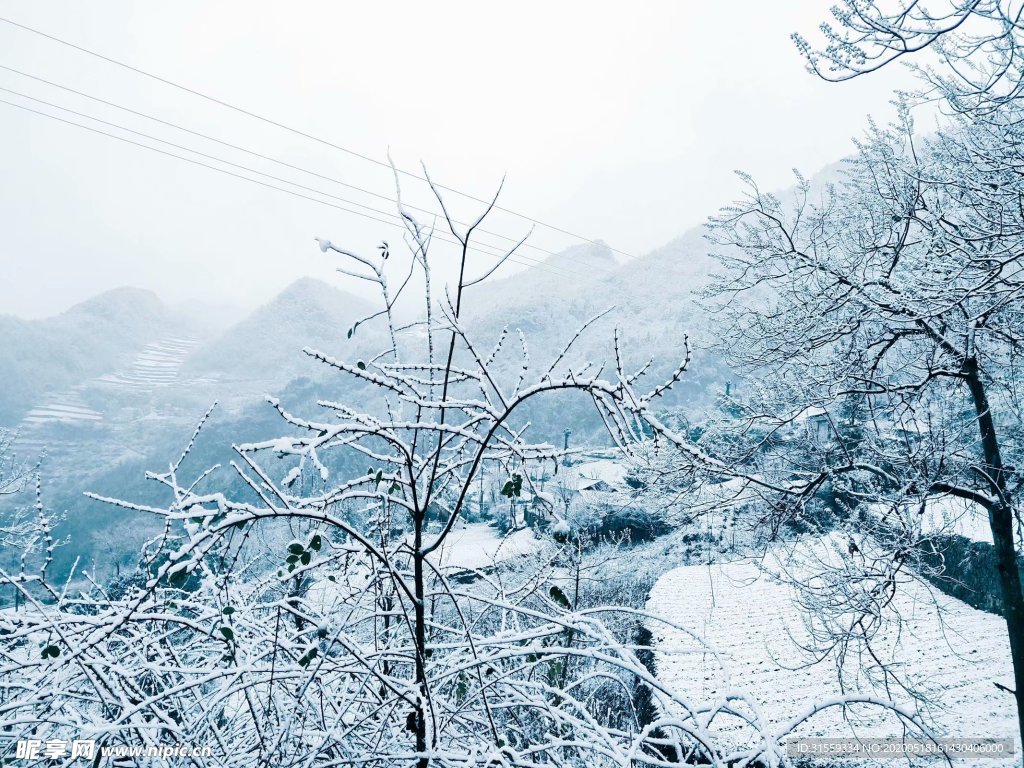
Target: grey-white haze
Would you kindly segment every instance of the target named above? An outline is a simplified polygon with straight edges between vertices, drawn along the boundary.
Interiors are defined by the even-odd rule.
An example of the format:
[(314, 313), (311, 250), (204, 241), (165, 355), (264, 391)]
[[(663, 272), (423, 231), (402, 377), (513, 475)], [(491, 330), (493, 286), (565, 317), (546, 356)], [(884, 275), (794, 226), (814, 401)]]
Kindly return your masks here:
[[(887, 120), (892, 90), (910, 80), (898, 67), (862, 81), (830, 86), (809, 75), (787, 36), (794, 31), (810, 32), (827, 14), (828, 0), (775, 3), (548, 3), (486, 4), (197, 2), (92, 4), (5, 0), (0, 15), (269, 117), (357, 152), (416, 171), (422, 159), (438, 182), (486, 198), (507, 173), (502, 202), (506, 207), (591, 239), (601, 239), (623, 254), (642, 255), (699, 223), (739, 191), (734, 169), (750, 171), (767, 189), (789, 186), (793, 166), (809, 174), (849, 153), (869, 114)], [(302, 274), (316, 276), (357, 294), (362, 288), (333, 273), (334, 262), (313, 243), (317, 236), (364, 251), (401, 238), (395, 228), (0, 103), (0, 312), (30, 318), (52, 315), (100, 291), (127, 284), (155, 290), (164, 300), (231, 317), (266, 301)], [(13, 26), (0, 22), (0, 64), (166, 120), (382, 195), (395, 193), (391, 171), (270, 126)], [(251, 157), (2, 69), (0, 98), (180, 154), (187, 153), (12, 95), (15, 91), (392, 213), (392, 204)], [(531, 263), (579, 242), (564, 234), (538, 226), (520, 262)], [(529, 231), (529, 222), (503, 212), (490, 221), (490, 230), (515, 239)], [(404, 179), (406, 200), (436, 210), (423, 183)], [(479, 204), (448, 195), (457, 217), (471, 217)], [(551, 278), (572, 280), (565, 268)]]

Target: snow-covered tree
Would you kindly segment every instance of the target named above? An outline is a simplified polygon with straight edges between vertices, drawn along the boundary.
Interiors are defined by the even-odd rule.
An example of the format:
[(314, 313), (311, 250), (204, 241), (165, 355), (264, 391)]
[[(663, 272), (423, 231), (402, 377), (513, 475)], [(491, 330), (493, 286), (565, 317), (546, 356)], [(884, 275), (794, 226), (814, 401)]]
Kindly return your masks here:
[(820, 24), (821, 41), (810, 41), (799, 33), (792, 36), (798, 48), (807, 59), (810, 70), (826, 80), (841, 81), (872, 73), (900, 60), (913, 64), (928, 86), (922, 96), (933, 100), (937, 92), (955, 110), (982, 119), (1019, 100), (1024, 93), (1024, 7), (1019, 0), (845, 0), (832, 8), (833, 22)]
[(12, 436), (8, 430), (0, 429), (0, 495), (9, 495), (17, 493), (22, 489), (26, 472), (17, 462), (12, 443)]
[[(510, 254), (475, 272), (469, 256), (471, 236), (488, 211), (467, 227), (454, 222), (438, 194), (448, 234), (459, 242), (458, 278), (440, 286), (430, 249), (436, 232), (403, 209), (408, 259), (386, 245), (369, 257), (319, 239), (320, 250), (341, 258), (340, 270), (378, 291), (380, 311), (338, 335), (352, 337), (378, 324), (386, 345), (376, 357), (348, 359), (334, 350), (306, 350), (344, 379), (344, 398), (290, 405), (271, 398), (286, 435), (237, 447), (234, 468), (245, 490), (229, 496), (210, 469), (187, 470), (202, 423), (178, 460), (151, 476), (168, 494), (163, 507), (106, 500), (159, 518), (164, 532), (144, 549), (139, 573), (83, 594), (47, 584), (44, 573), (31, 583), (13, 580), (30, 608), (0, 624), (0, 716), (14, 739), (97, 738), (103, 746), (185, 743), (213, 746), (216, 765), (612, 766), (663, 765), (668, 754), (720, 764), (757, 760), (778, 765), (786, 728), (773, 730), (760, 720), (754, 704), (737, 695), (698, 704), (666, 689), (650, 671), (649, 652), (608, 628), (607, 617), (623, 612), (622, 626), (653, 620), (632, 609), (580, 604), (578, 580), (565, 580), (574, 542), (556, 532), (535, 554), (501, 567), (453, 572), (443, 558), (485, 468), (502, 476), (501, 493), (511, 501), (528, 492), (535, 468), (557, 466), (566, 450), (531, 440), (519, 410), (524, 404), (572, 391), (589, 395), (613, 437), (625, 446), (652, 433), (682, 441), (659, 424), (650, 404), (685, 372), (688, 355), (670, 381), (643, 394), (623, 365), (574, 367), (564, 362), (581, 329), (554, 360), (537, 365), (522, 334), (504, 332), (484, 348), (461, 323), (466, 297)], [(714, 728), (725, 719), (750, 736), (730, 746), (718, 743)], [(398, 322), (400, 301), (421, 302), (412, 323)], [(510, 354), (515, 362), (508, 378), (497, 361)], [(634, 691), (645, 690), (640, 712)]]
[[(1001, 117), (979, 122), (961, 118), (930, 139), (916, 137), (907, 109), (892, 128), (872, 128), (841, 184), (817, 194), (801, 179), (792, 200), (765, 194), (748, 178), (748, 196), (713, 220), (712, 231), (725, 272), (710, 293), (722, 314), (723, 345), (745, 377), (744, 411), (729, 431), (749, 439), (729, 441), (732, 462), (747, 467), (746, 488), (762, 497), (768, 523), (814, 523), (814, 513), (838, 515), (837, 525), (850, 532), (850, 555), (862, 554), (857, 533), (868, 531), (887, 553), (867, 564), (867, 593), (847, 578), (844, 611), (881, 612), (926, 532), (925, 522), (939, 505), (955, 504), (961, 515), (982, 514), (991, 532), (1016, 679), (1016, 699), (1024, 732), (1024, 608), (1018, 565), (1020, 505), (1020, 356), (1024, 342), (1024, 179), (1019, 108), (1005, 107)], [(870, 608), (852, 605), (869, 596)]]

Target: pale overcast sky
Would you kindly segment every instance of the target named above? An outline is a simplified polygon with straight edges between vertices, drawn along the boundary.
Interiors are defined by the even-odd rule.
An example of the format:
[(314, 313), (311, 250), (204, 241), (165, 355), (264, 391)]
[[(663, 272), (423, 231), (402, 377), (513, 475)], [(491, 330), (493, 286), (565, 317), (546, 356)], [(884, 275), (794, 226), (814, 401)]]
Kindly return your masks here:
[[(686, 2), (296, 2), (177, 0), (173, 3), (0, 0), (1, 15), (383, 161), (389, 148), (398, 166), (416, 169), (421, 158), (440, 182), (485, 197), (507, 172), (504, 206), (639, 256), (699, 223), (737, 193), (736, 168), (752, 172), (767, 189), (788, 186), (793, 166), (811, 174), (849, 152), (869, 113), (887, 120), (892, 88), (910, 82), (897, 68), (851, 83), (830, 86), (808, 75), (788, 36), (797, 30), (812, 34), (833, 0)], [(45, 317), (110, 287), (133, 285), (152, 289), (171, 302), (193, 297), (231, 307), (258, 305), (303, 273), (332, 279), (332, 263), (312, 242), (316, 235), (365, 250), (399, 234), (386, 225), (278, 192), (0, 104), (0, 313)], [(0, 22), (0, 64), (155, 116), (385, 195), (394, 194), (387, 170), (272, 127), (30, 33)], [(264, 162), (1, 69), (0, 86), (388, 211), (394, 208), (367, 195)], [(552, 231), (538, 230), (532, 242), (556, 251), (577, 241)], [(490, 228), (519, 237), (529, 225), (503, 214)], [(0, 90), (0, 98), (54, 114), (54, 110)], [(409, 181), (408, 199), (423, 202), (423, 191)], [(464, 201), (452, 201), (463, 216), (472, 210)]]

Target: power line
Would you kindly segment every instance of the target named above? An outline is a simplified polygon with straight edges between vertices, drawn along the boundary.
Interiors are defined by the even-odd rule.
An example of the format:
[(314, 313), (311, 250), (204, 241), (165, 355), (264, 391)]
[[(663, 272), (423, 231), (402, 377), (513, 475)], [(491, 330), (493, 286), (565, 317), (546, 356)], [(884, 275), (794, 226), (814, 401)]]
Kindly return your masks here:
[[(316, 198), (305, 195), (186, 157), (71, 121), (12, 102), (0, 99), (0, 103), (14, 107), (129, 144), (247, 181), (381, 223), (406, 231), (405, 224), (380, 218)], [(265, 174), (260, 171), (161, 140), (155, 140), (207, 158), (291, 184), (315, 193), (335, 197), (326, 193)], [(114, 127), (148, 138), (153, 138), (127, 128), (33, 98), (1, 87), (5, 91)], [(580, 273), (572, 273), (546, 265), (520, 261), (513, 256), (508, 260), (522, 266), (540, 269), (562, 277), (580, 276)], [(506, 252), (486, 244), (477, 244), (467, 249), (492, 257), (503, 256)], [(452, 245), (461, 245), (458, 241), (443, 232), (435, 232), (432, 236)], [(351, 203), (392, 219), (400, 219), (397, 215), (355, 203)]]
[[(238, 113), (379, 166), (389, 169), (416, 180), (428, 182), (427, 178), (416, 173), (394, 168), (390, 164), (251, 111), (147, 71), (55, 36), (4, 17), (0, 17), (0, 21), (120, 67)], [(521, 218), (537, 225), (591, 244), (601, 244), (600, 242), (544, 222), (527, 215), (495, 204), (495, 209)], [(457, 194), (473, 201), (488, 205), (489, 201), (451, 187), (435, 184), (440, 189)], [(612, 251), (628, 258), (634, 258), (629, 254), (609, 246)]]
[[(369, 206), (287, 179), (269, 174), (254, 168), (231, 161), (218, 156), (205, 153), (184, 145), (177, 144), (85, 113), (80, 112), (10, 89), (0, 86), (1, 91), (80, 117), (153, 141), (217, 162), (316, 194), (384, 216), (395, 219), (401, 224), (401, 219), (398, 215)], [(516, 263), (531, 267), (539, 267), (543, 264), (526, 256), (521, 256), (531, 260), (527, 262), (517, 260)], [(447, 234), (443, 234), (441, 239), (454, 244), (458, 242), (453, 239), (447, 239)], [(498, 249), (498, 247), (488, 244), (479, 244), (488, 249)], [(570, 270), (562, 270), (567, 274), (572, 273), (582, 277), (582, 273), (574, 273)], [(489, 255), (499, 255), (499, 251), (491, 253), (483, 251)], [(549, 265), (542, 265), (549, 268), (560, 269)]]
[[(0, 64), (1, 69), (107, 106), (154, 122), (252, 156), (365, 194), (396, 205), (396, 199), (315, 171), (209, 135), (181, 125), (87, 93), (6, 65)], [(131, 132), (162, 143), (202, 155), (203, 153), (140, 132), (53, 104), (37, 98), (3, 88), (9, 92), (34, 101)], [(518, 239), (482, 228), (476, 228), (476, 232), (514, 243)], [(607, 267), (575, 258), (585, 268), (607, 271)], [(403, 207), (432, 216), (437, 215), (434, 211), (404, 203)], [(550, 256), (558, 255), (553, 251), (528, 243), (522, 245)], [(347, 203), (376, 211), (378, 210), (343, 198), (335, 198)], [(522, 258), (541, 263), (538, 259), (522, 254)], [(465, 226), (465, 222), (453, 219), (454, 223)], [(233, 164), (217, 157), (222, 162)], [(320, 193), (333, 197), (329, 193)]]
[[(37, 110), (24, 105), (0, 99), (0, 103), (97, 134), (101, 135), (172, 158), (180, 160), (271, 189), (384, 224), (405, 230), (405, 226), (400, 223), (383, 219), (333, 203), (265, 182), (187, 157), (163, 150), (152, 146)], [(532, 267), (563, 277), (578, 276), (547, 265), (518, 261), (513, 255), (508, 260), (526, 267)], [(491, 257), (503, 255), (501, 251), (486, 250), (494, 247), (481, 244), (468, 248)], [(451, 244), (459, 245), (458, 241), (448, 238), (442, 233), (435, 233), (435, 237)], [(383, 215), (392, 215), (377, 211)]]

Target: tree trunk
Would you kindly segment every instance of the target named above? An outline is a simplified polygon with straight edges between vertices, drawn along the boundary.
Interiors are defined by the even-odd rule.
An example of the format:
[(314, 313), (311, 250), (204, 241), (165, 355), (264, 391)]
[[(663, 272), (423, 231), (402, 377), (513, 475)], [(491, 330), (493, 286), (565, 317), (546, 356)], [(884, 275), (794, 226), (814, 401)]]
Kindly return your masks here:
[[(424, 556), (422, 552), (422, 536), (423, 524), (426, 514), (417, 514), (415, 522), (414, 545), (414, 582), (415, 604), (414, 608), (415, 624), (415, 675), (419, 696), (418, 706), (415, 715), (415, 729), (416, 751), (422, 754), (427, 750), (426, 728), (427, 712), (426, 651), (425, 580), (424, 565)], [(424, 756), (417, 761), (417, 768), (428, 768), (430, 759)]]
[(995, 427), (985, 388), (976, 358), (971, 358), (965, 364), (964, 368), (977, 416), (985, 464), (985, 470), (990, 480), (991, 489), (997, 497), (997, 503), (989, 507), (988, 512), (1002, 596), (1003, 612), (1007, 627), (1014, 673), (1014, 694), (1017, 708), (1019, 735), (1024, 746), (1024, 597), (1017, 562), (1017, 552), (1014, 539), (1012, 502), (1007, 491), (1007, 480)]

